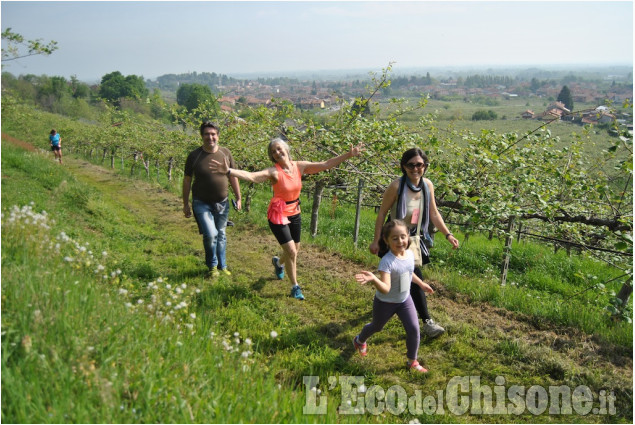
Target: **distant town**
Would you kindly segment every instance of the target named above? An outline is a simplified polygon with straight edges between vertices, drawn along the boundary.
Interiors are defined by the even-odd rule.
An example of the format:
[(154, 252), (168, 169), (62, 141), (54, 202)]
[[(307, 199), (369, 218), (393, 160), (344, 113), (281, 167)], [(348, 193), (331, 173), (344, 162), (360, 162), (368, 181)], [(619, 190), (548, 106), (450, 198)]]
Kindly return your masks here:
[[(433, 99), (466, 100), (470, 98), (490, 99), (494, 101), (518, 97), (522, 98), (539, 97), (551, 102), (544, 110), (526, 110), (520, 116), (525, 119), (551, 119), (559, 117), (566, 120), (592, 124), (611, 122), (619, 118), (611, 114), (606, 107), (582, 116), (573, 116), (563, 103), (556, 100), (564, 85), (568, 86), (575, 104), (593, 104), (602, 105), (609, 101), (620, 105), (633, 98), (632, 69), (623, 68), (590, 71), (580, 70), (575, 72), (527, 70), (512, 76), (501, 75), (500, 71), (496, 74), (451, 75), (442, 77), (434, 77), (427, 73), (420, 75), (392, 75), (390, 87), (380, 92), (375, 98), (416, 97), (424, 93)], [(361, 75), (357, 77), (343, 76), (339, 79), (302, 79), (290, 77), (260, 77), (252, 79), (240, 79), (216, 73), (194, 73), (184, 74), (170, 74), (159, 77), (154, 81), (146, 80), (146, 85), (149, 89), (158, 88), (163, 91), (176, 92), (180, 84), (195, 83), (207, 85), (218, 95), (222, 110), (230, 111), (242, 106), (266, 106), (276, 99), (289, 101), (297, 108), (307, 110), (337, 108), (341, 100), (366, 95), (370, 77)], [(618, 117), (632, 125), (632, 117)]]

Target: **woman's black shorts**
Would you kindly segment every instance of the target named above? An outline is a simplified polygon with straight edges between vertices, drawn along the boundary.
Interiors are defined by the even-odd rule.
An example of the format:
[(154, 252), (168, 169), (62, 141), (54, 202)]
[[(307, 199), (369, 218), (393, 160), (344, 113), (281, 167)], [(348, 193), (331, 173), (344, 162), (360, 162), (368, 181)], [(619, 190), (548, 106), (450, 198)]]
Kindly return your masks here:
[(290, 242), (292, 240), (296, 243), (300, 243), (301, 229), (301, 214), (296, 214), (296, 215), (287, 217), (290, 222), (291, 223), (283, 225), (275, 224), (268, 220), (269, 226), (280, 245)]

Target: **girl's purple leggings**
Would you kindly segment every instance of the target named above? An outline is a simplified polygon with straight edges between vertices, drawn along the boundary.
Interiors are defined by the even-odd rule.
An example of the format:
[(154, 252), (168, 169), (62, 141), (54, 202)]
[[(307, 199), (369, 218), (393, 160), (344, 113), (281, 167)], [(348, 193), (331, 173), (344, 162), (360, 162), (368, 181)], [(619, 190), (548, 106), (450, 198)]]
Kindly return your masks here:
[(412, 298), (408, 296), (407, 300), (402, 303), (390, 303), (382, 301), (375, 296), (373, 304), (373, 318), (372, 322), (365, 325), (359, 335), (358, 340), (363, 343), (372, 335), (382, 330), (385, 325), (392, 316), (397, 314), (404, 327), (406, 334), (407, 357), (410, 359), (417, 359), (417, 355), (420, 341), (420, 329), (417, 314)]

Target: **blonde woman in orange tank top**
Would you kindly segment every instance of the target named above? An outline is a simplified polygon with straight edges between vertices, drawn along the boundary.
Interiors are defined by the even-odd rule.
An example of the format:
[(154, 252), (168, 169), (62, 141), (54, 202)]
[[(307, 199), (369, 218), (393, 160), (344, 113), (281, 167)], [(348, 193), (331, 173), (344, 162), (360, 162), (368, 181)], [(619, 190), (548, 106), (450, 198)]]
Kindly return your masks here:
[(299, 199), (302, 186), (301, 176), (307, 174), (314, 174), (336, 167), (346, 160), (360, 155), (362, 148), (361, 144), (351, 148), (348, 152), (321, 162), (293, 161), (290, 156), (290, 149), (287, 143), (279, 137), (269, 143), (268, 154), (274, 165), (261, 171), (251, 172), (229, 168), (229, 164), (212, 161), (209, 168), (214, 172), (225, 174), (243, 180), (255, 183), (270, 181), (274, 194), (269, 204), (267, 213), (270, 227), (282, 249), (282, 254), (272, 258), (275, 273), (278, 279), (283, 279), (286, 272), (292, 286), (290, 296), (299, 300), (304, 300), (304, 296), (297, 280), (297, 257), (300, 246), (301, 220)]

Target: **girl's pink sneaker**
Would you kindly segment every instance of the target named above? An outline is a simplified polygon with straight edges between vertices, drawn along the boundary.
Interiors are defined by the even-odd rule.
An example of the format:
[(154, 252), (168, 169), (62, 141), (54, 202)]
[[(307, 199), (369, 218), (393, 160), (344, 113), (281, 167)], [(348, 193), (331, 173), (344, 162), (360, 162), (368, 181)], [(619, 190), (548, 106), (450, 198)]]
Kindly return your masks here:
[(367, 343), (362, 343), (358, 342), (358, 336), (355, 336), (353, 340), (353, 344), (355, 348), (363, 358), (367, 355)]

